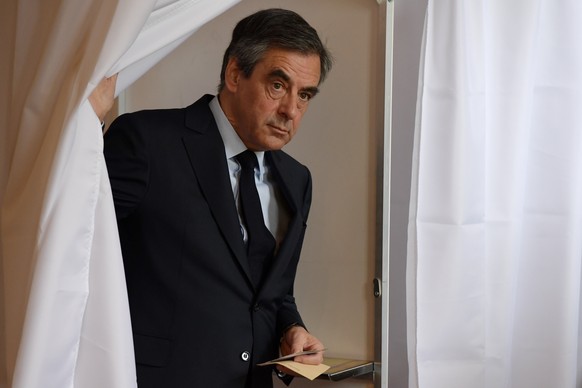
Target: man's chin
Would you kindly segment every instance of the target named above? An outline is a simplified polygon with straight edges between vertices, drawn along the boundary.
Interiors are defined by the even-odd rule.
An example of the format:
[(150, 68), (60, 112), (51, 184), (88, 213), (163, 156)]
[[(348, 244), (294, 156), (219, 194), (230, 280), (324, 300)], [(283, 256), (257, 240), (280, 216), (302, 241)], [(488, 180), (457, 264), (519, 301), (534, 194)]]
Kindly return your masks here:
[(289, 141), (288, 137), (287, 137), (283, 139), (279, 137), (274, 137), (270, 139), (269, 140), (269, 141), (265, 143), (265, 151), (274, 151), (282, 149)]

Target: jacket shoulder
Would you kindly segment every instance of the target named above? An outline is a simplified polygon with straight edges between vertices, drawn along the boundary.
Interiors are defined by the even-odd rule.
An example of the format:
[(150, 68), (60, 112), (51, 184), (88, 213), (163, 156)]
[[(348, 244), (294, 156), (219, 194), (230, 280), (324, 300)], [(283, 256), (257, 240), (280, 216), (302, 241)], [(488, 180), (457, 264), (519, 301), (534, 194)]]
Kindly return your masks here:
[(136, 111), (122, 114), (113, 121), (111, 125), (112, 128), (129, 126), (139, 128), (153, 128), (174, 129), (187, 127), (193, 129), (197, 129), (205, 127), (212, 122), (213, 116), (208, 104), (214, 96), (210, 95), (205, 95), (189, 106), (180, 108), (146, 109)]
[(297, 176), (307, 178), (310, 174), (308, 167), (304, 165), (298, 161), (293, 157), (284, 151), (279, 150), (277, 151), (271, 151), (267, 153), (269, 159), (271, 163), (275, 165), (279, 170), (291, 172), (295, 175), (299, 175)]

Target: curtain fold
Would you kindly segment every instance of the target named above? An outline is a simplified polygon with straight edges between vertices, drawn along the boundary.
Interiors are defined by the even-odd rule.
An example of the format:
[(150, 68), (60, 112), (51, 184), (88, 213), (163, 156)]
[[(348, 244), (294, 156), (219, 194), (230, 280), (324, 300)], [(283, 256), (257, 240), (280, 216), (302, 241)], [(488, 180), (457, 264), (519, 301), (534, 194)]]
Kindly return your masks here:
[(429, 0), (421, 67), (409, 225), (408, 296), (410, 386), (424, 388), (522, 388), (576, 388), (582, 386), (581, 331), (582, 225), (582, 40), (582, 3), (573, 1)]
[(0, 345), (0, 386), (19, 388), (50, 387), (135, 387), (135, 376), (132, 341), (124, 276), (111, 192), (103, 157), (101, 126), (86, 98), (104, 76), (120, 72), (117, 93), (134, 81), (205, 22), (232, 6), (238, 0), (153, 0), (59, 1), (7, 0), (0, 3), (1, 47), (4, 57), (0, 66), (0, 75), (3, 87), (0, 93), (1, 146), (0, 193), (1, 211), (0, 258), (2, 301)]

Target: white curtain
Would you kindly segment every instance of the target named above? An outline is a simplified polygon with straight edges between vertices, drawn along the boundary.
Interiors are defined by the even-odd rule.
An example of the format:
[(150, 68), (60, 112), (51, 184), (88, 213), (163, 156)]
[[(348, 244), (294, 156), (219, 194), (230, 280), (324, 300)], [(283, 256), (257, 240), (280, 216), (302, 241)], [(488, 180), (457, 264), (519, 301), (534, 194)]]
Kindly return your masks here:
[(578, 0), (429, 0), (421, 65), (409, 227), (408, 283), (410, 387), (431, 388), (581, 388), (582, 384), (581, 266), (582, 256), (582, 3)]
[(0, 248), (0, 293), (2, 300), (0, 315), (0, 387), (27, 388), (100, 388), (135, 387), (135, 371), (126, 290), (111, 193), (102, 153), (102, 137), (100, 124), (86, 98), (103, 77), (120, 72), (117, 93), (125, 88), (204, 23), (233, 5), (239, 0), (3, 0), (0, 5), (0, 129), (0, 185), (1, 221)]

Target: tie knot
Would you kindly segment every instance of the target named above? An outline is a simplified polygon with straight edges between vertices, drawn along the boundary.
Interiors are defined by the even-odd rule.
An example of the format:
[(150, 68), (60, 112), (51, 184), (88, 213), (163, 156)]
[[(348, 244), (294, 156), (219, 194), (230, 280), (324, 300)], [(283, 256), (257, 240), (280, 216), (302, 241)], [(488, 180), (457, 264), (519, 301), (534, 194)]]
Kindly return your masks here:
[(256, 155), (253, 151), (247, 149), (243, 152), (237, 155), (236, 154), (236, 158), (240, 164), (243, 169), (249, 169), (253, 170), (254, 168), (258, 166), (258, 161)]

